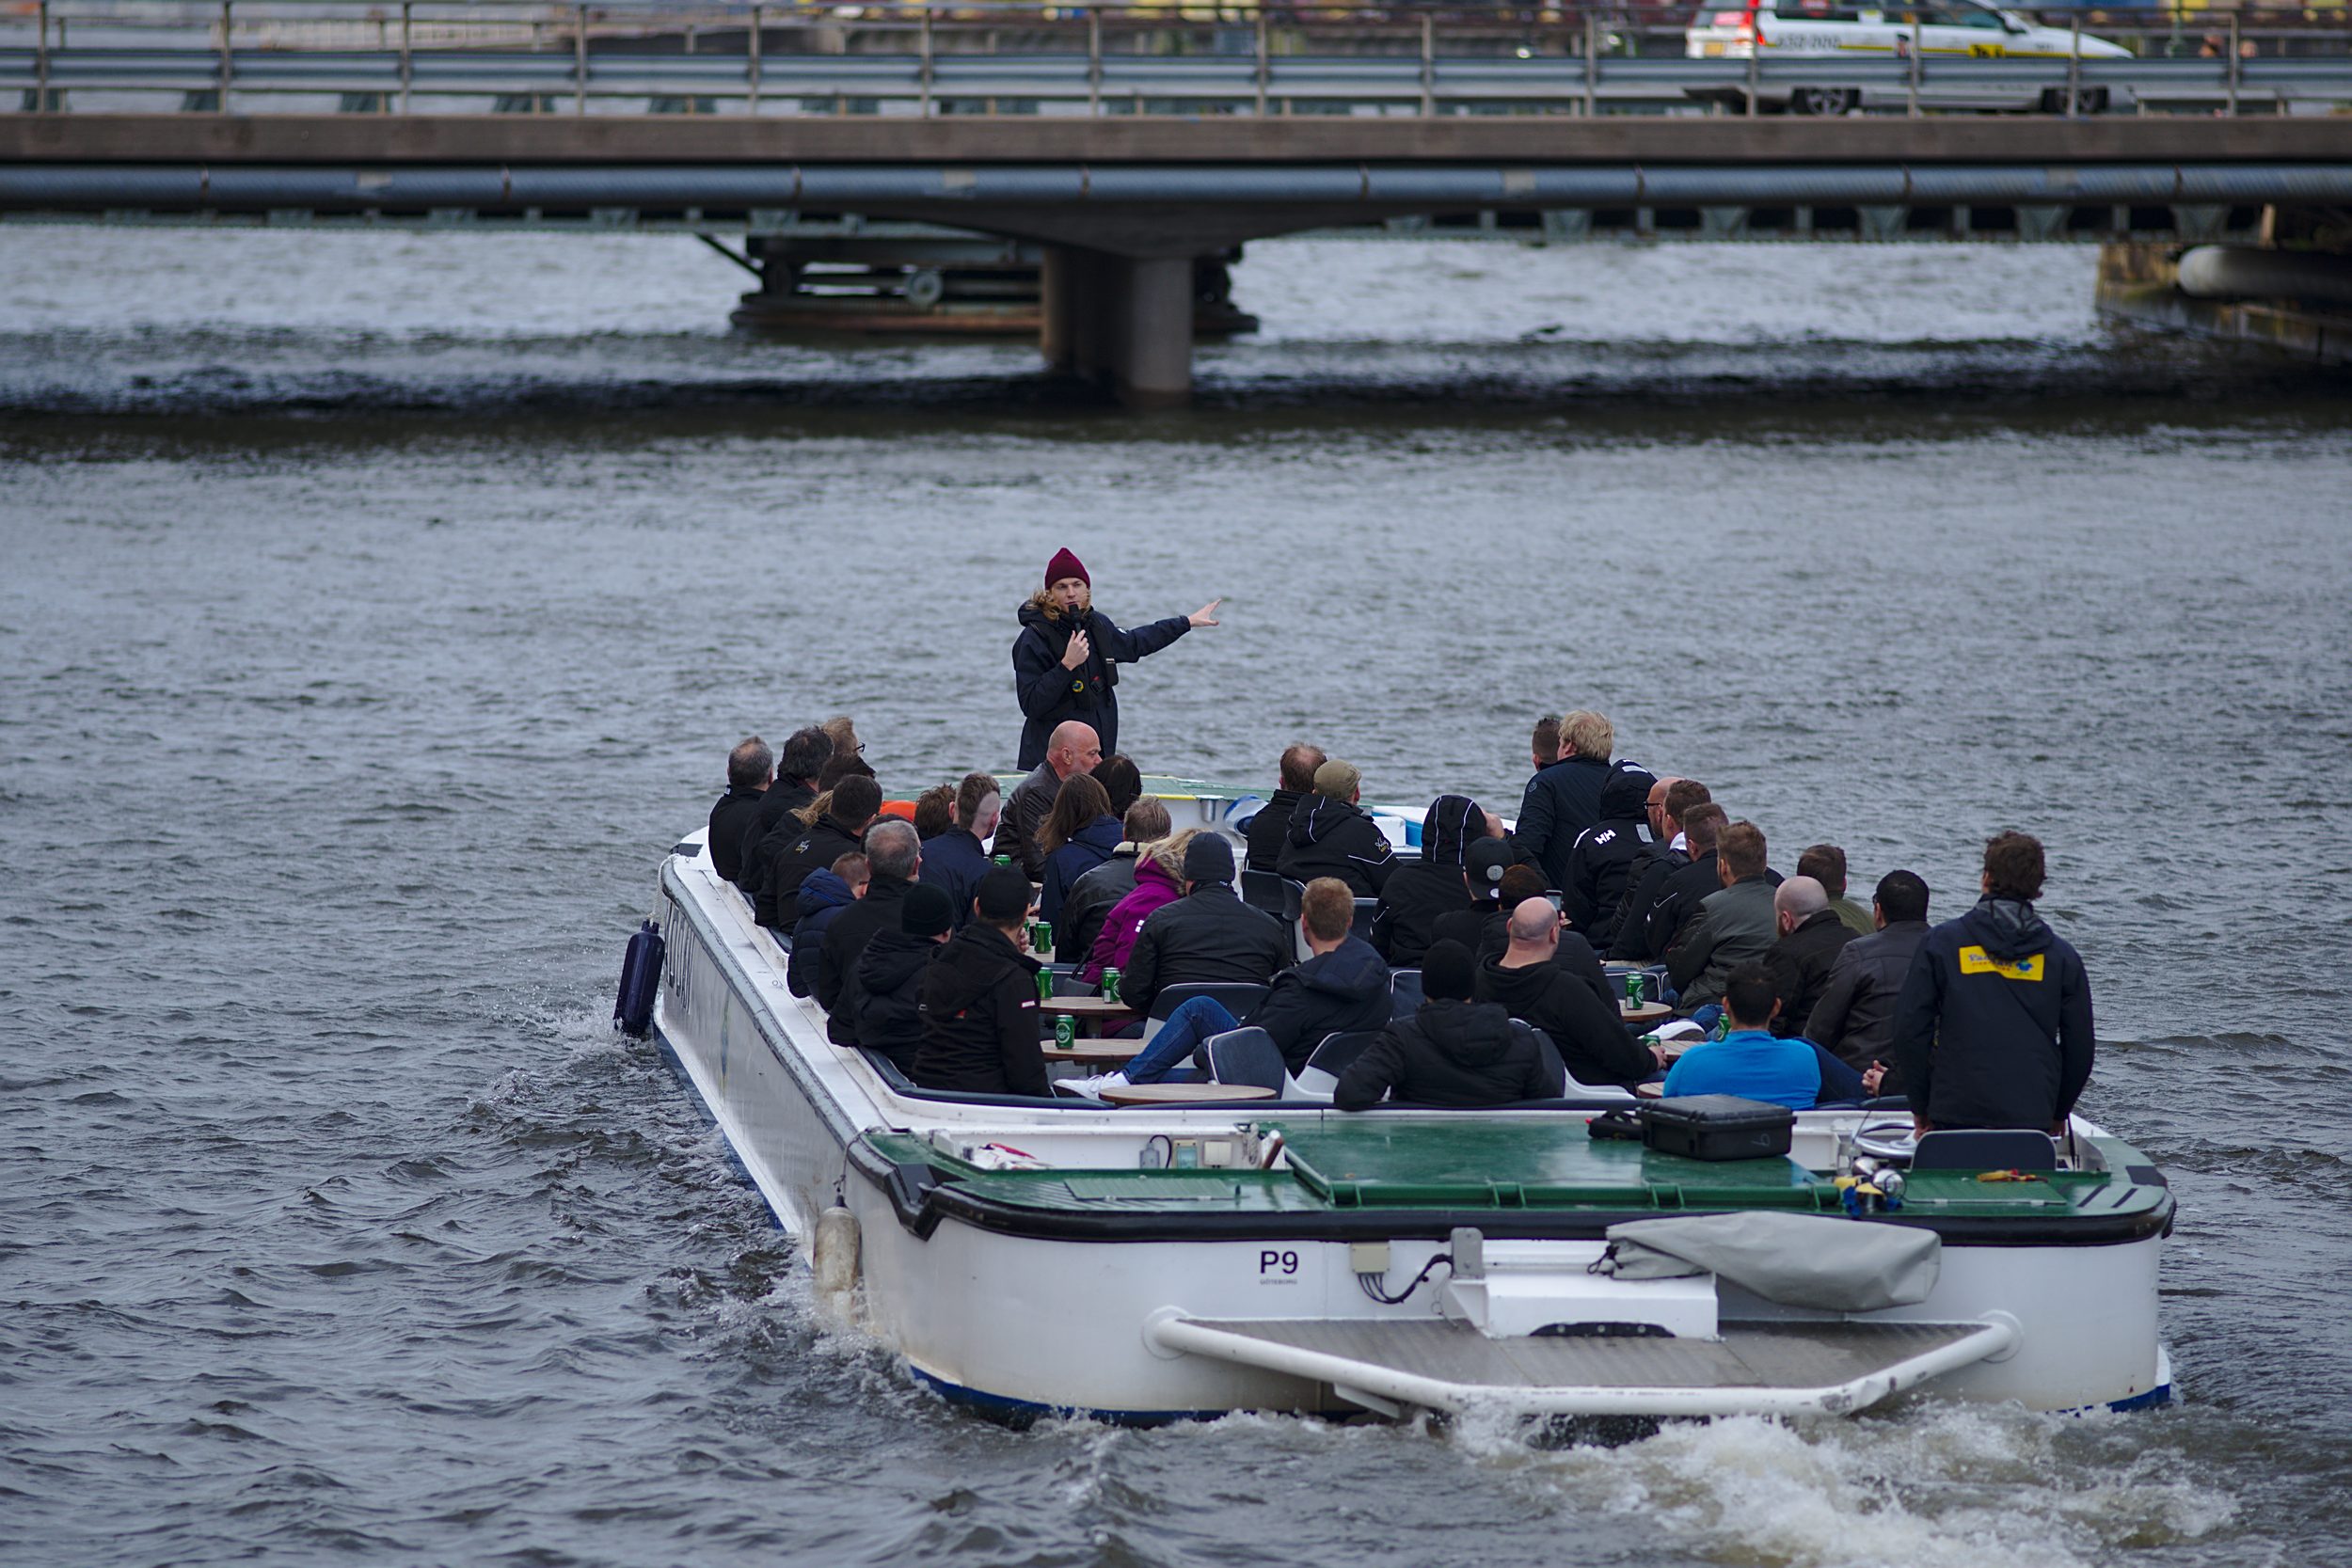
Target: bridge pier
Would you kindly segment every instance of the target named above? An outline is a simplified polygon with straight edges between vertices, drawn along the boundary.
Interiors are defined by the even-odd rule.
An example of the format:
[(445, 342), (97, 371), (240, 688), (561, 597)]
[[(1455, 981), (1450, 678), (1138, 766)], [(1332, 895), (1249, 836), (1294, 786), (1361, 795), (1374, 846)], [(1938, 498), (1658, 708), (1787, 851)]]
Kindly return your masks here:
[(1041, 274), (1041, 346), (1049, 371), (1107, 386), (1127, 405), (1145, 409), (1180, 406), (1189, 402), (1195, 316), (1195, 260), (1189, 257), (1132, 259), (1068, 245), (1048, 246)]
[(2201, 244), (2191, 247), (2141, 241), (2110, 242), (2102, 247), (2096, 299), (2102, 312), (2152, 327), (2253, 343), (2322, 365), (2352, 365), (2352, 225), (2328, 210), (2273, 207), (2265, 210), (2260, 245)]

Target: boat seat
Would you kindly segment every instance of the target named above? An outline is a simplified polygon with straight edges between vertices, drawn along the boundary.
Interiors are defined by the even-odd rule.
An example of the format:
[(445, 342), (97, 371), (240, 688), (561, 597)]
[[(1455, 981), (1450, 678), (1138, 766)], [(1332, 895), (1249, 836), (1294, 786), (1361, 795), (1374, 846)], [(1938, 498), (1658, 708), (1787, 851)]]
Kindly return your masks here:
[(1298, 884), (1291, 883), (1274, 872), (1244, 868), (1239, 875), (1239, 893), (1244, 902), (1267, 913), (1285, 918), (1295, 918), (1300, 890)]
[(1378, 911), (1378, 899), (1359, 897), (1355, 899), (1351, 934), (1368, 942), (1372, 940), (1373, 926)]
[(1295, 1099), (1295, 1085), (1291, 1082), (1282, 1054), (1265, 1029), (1248, 1025), (1209, 1037), (1205, 1043), (1212, 1083), (1249, 1085), (1272, 1090), (1279, 1099)]
[(1424, 1001), (1422, 972), (1419, 968), (1392, 970), (1391, 980), (1392, 1017), (1400, 1019), (1411, 1016)]
[(1976, 1172), (1991, 1170), (2054, 1171), (2058, 1167), (2054, 1141), (2044, 1132), (2029, 1130), (1943, 1130), (1930, 1132), (1919, 1138), (1911, 1159), (1912, 1170), (1957, 1170)]
[(1197, 996), (1210, 996), (1220, 1002), (1237, 1021), (1247, 1018), (1267, 992), (1268, 986), (1245, 982), (1186, 982), (1168, 986), (1156, 994), (1148, 1011), (1141, 1037), (1148, 1043), (1179, 1005)]
[(1514, 1034), (1533, 1037), (1545, 1063), (1549, 1085), (1547, 1094), (1538, 1098), (1560, 1098), (1573, 1093), (1591, 1094), (1592, 1086), (1577, 1084), (1571, 1079), (1556, 1048), (1548, 1035), (1524, 1021), (1512, 1018), (1510, 1024)]
[(1299, 1095), (1326, 1101), (1334, 1096), (1339, 1078), (1380, 1036), (1376, 1030), (1333, 1032), (1318, 1044), (1295, 1078)]

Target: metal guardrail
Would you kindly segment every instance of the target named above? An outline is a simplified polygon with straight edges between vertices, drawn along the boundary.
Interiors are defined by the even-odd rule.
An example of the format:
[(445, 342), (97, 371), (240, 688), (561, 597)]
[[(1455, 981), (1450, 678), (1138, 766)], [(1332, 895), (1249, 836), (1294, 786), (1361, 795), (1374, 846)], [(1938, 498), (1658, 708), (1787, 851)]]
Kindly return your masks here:
[(2352, 32), (2311, 27), (2249, 32), (2232, 13), (2224, 44), (2204, 56), (2103, 58), (1770, 56), (1751, 59), (1692, 59), (1622, 53), (1624, 12), (1504, 12), (1190, 11), (1155, 8), (814, 8), (758, 5), (718, 10), (465, 0), (463, 4), (319, 5), (266, 0), (140, 9), (43, 0), (29, 8), (35, 37), (0, 48), (0, 87), (27, 108), (71, 109), (74, 93), (178, 94), (177, 106), (258, 111), (298, 95), (337, 95), (350, 105), (414, 112), (473, 112), (496, 104), (615, 110), (632, 99), (694, 111), (728, 102), (754, 113), (871, 112), (1303, 113), (1605, 113), (1722, 105), (1752, 112), (1794, 87), (1861, 88), (1875, 104), (1905, 108), (2085, 105), (2229, 113), (2352, 103), (2352, 54), (2247, 55), (2245, 44), (2343, 45)]

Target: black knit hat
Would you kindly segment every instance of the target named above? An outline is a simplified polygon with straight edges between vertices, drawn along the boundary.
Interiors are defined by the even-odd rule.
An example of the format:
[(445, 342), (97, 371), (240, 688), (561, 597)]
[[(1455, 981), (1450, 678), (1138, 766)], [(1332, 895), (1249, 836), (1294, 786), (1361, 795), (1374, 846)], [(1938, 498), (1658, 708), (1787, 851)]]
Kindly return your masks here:
[(1186, 846), (1183, 863), (1183, 876), (1185, 880), (1198, 883), (1232, 882), (1235, 875), (1235, 863), (1231, 843), (1219, 833), (1204, 832), (1193, 838)]
[(982, 878), (977, 894), (977, 910), (980, 918), (991, 923), (1003, 924), (1018, 920), (1026, 914), (1030, 905), (1031, 886), (1025, 875), (1014, 867), (1004, 866), (992, 869)]
[(1461, 943), (1449, 939), (1435, 942), (1423, 954), (1422, 968), (1422, 991), (1425, 999), (1469, 1001), (1472, 995), (1475, 965), (1472, 953)]
[(953, 900), (944, 889), (934, 884), (918, 882), (908, 888), (901, 901), (900, 928), (906, 935), (935, 938), (952, 927), (954, 916)]

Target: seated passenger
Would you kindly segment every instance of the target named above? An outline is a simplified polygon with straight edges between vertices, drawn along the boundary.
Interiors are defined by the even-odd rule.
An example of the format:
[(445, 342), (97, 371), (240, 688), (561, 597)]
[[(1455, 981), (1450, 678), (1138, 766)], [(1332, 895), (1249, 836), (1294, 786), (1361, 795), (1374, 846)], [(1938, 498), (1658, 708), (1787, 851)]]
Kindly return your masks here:
[(1183, 854), (1184, 895), (1143, 920), (1122, 974), (1121, 998), (1139, 1010), (1147, 1009), (1161, 989), (1173, 984), (1198, 982), (1266, 983), (1293, 961), (1295, 948), (1289, 930), (1279, 919), (1242, 902), (1232, 887), (1235, 871), (1232, 844), (1218, 833), (1203, 831), (1193, 837)]
[(1359, 808), (1359, 776), (1353, 765), (1332, 758), (1316, 768), (1313, 790), (1295, 806), (1277, 867), (1282, 877), (1302, 883), (1323, 876), (1335, 877), (1348, 884), (1356, 897), (1377, 896), (1397, 863), (1391, 847), (1375, 820)]
[(1037, 977), (1041, 965), (1025, 950), (1030, 887), (1025, 875), (1013, 867), (996, 867), (983, 879), (976, 898), (976, 917), (936, 953), (923, 974), (919, 1004), (922, 1036), (914, 1079), (923, 1088), (965, 1093), (1006, 1093), (1044, 1096), (1050, 1092), (1040, 1043)]
[(1341, 1111), (1367, 1110), (1387, 1099), (1429, 1105), (1486, 1106), (1550, 1097), (1559, 1088), (1537, 1035), (1514, 1028), (1508, 1011), (1499, 1004), (1471, 1002), (1475, 970), (1470, 953), (1456, 942), (1440, 941), (1424, 954), (1422, 972), (1424, 1001), (1411, 1017), (1389, 1022), (1380, 1038), (1365, 1050), (1340, 1078), (1333, 1100)]
[[(1832, 966), (1826, 990), (1811, 1014), (1804, 1034), (1860, 1072), (1892, 1061), (1893, 1010), (1914, 956), (1928, 932), (1929, 887), (1915, 873), (1897, 869), (1879, 879), (1872, 912), (1879, 930), (1842, 947)], [(1903, 1092), (1899, 1083), (1880, 1085), (1886, 1095)]]
[(1183, 863), (1190, 843), (1205, 830), (1188, 829), (1182, 832), (1143, 846), (1136, 856), (1135, 886), (1107, 911), (1078, 976), (1090, 984), (1100, 980), (1105, 968), (1125, 969), (1142, 924), (1149, 916), (1184, 896)]
[(858, 1046), (882, 1053), (912, 1080), (923, 1037), (918, 1009), (922, 977), (940, 945), (947, 941), (954, 926), (948, 895), (936, 886), (917, 883), (898, 902), (898, 920), (876, 931), (859, 957), (845, 990), (843, 1006), (852, 1041)]
[(1722, 1002), (1731, 1030), (1724, 1038), (1692, 1045), (1669, 1069), (1662, 1089), (1666, 1098), (1718, 1094), (1772, 1102), (1804, 1111), (1822, 1102), (1860, 1101), (1866, 1093), (1862, 1078), (1807, 1040), (1775, 1037), (1769, 1028), (1781, 1005), (1772, 970), (1759, 961), (1737, 965), (1725, 980)]
[(1143, 794), (1141, 774), (1136, 764), (1123, 753), (1113, 753), (1104, 757), (1091, 771), (1091, 775), (1103, 787), (1109, 800), (1109, 815), (1117, 819), (1123, 819), (1125, 813)]
[(1688, 860), (1686, 863), (1668, 872), (1653, 892), (1642, 917), (1645, 928), (1637, 947), (1629, 933), (1612, 945), (1613, 953), (1643, 964), (1662, 960), (1688, 924), (1694, 920), (1703, 899), (1722, 887), (1718, 836), (1729, 819), (1724, 807), (1709, 800), (1693, 805), (1680, 816)]
[[(1510, 912), (1531, 898), (1548, 898), (1539, 866), (1517, 863), (1502, 873), (1495, 903), (1480, 911), (1473, 926), (1462, 914), (1448, 915), (1438, 923), (1438, 936), (1458, 942), (1472, 952), (1475, 963), (1483, 964), (1505, 952), (1509, 944), (1508, 921)], [(1582, 983), (1601, 1004), (1613, 1010), (1618, 997), (1597, 955), (1581, 936), (1561, 925), (1553, 962)]]
[(1684, 819), (1696, 807), (1712, 803), (1708, 786), (1694, 779), (1664, 780), (1662, 789), (1654, 791), (1650, 818), (1656, 841), (1631, 870), (1629, 884), (1606, 947), (1609, 958), (1644, 964), (1654, 962), (1662, 956), (1662, 948), (1653, 949), (1649, 942), (1649, 915), (1661, 900), (1674, 875), (1691, 863), (1693, 851)]
[(1763, 958), (1780, 987), (1781, 1010), (1772, 1026), (1774, 1033), (1785, 1037), (1800, 1034), (1828, 987), (1830, 971), (1839, 951), (1856, 937), (1836, 915), (1821, 884), (1807, 875), (1789, 877), (1773, 893), (1773, 909), (1780, 934)]
[(1472, 843), (1502, 839), (1501, 823), (1466, 796), (1440, 795), (1423, 816), (1420, 860), (1404, 863), (1383, 888), (1372, 929), (1371, 941), (1388, 961), (1401, 967), (1415, 967), (1435, 938), (1435, 925), (1442, 916), (1477, 908), (1467, 882), (1467, 853)]
[(1848, 896), (1848, 869), (1845, 852), (1839, 846), (1819, 844), (1805, 848), (1797, 861), (1797, 875), (1812, 877), (1821, 884), (1838, 919), (1858, 936), (1869, 936), (1876, 929), (1870, 913)]
[[(818, 792), (817, 781), (832, 753), (832, 740), (822, 730), (810, 725), (790, 735), (776, 758), (774, 782), (761, 797), (756, 810), (740, 828), (738, 885), (756, 898), (771, 860), (805, 827), (795, 815), (810, 806)], [(771, 841), (771, 834), (783, 835)]]
[(1730, 823), (1721, 831), (1717, 843), (1720, 888), (1701, 900), (1696, 917), (1686, 923), (1666, 957), (1670, 978), (1680, 993), (1678, 1011), (1686, 1017), (1704, 1006), (1720, 1001), (1721, 989), (1732, 969), (1753, 960), (1761, 960), (1779, 934), (1773, 905), (1773, 882), (1767, 878), (1767, 843), (1762, 831), (1745, 820)]
[[(862, 849), (864, 832), (879, 813), (882, 801), (881, 788), (870, 777), (847, 776), (822, 793), (793, 819), (802, 825), (791, 838), (783, 841), (764, 873), (755, 901), (758, 923), (790, 934), (798, 918), (797, 895), (802, 880), (812, 872), (829, 865), (842, 854)], [(777, 845), (777, 834), (771, 834), (765, 844)]]
[(1062, 721), (1052, 730), (1049, 748), (1043, 759), (1015, 785), (1006, 803), (993, 849), (1007, 855), (1036, 882), (1042, 879), (1045, 864), (1034, 838), (1050, 812), (1064, 780), (1091, 770), (1103, 758), (1099, 738), (1091, 725), (1074, 720)]
[(1628, 888), (1634, 861), (1655, 842), (1646, 812), (1649, 794), (1658, 782), (1650, 773), (1621, 764), (1604, 781), (1598, 798), (1599, 819), (1577, 837), (1568, 853), (1565, 880), (1559, 885), (1569, 924), (1578, 933), (1604, 944), (1613, 932), (1616, 914)]
[(921, 841), (927, 844), (952, 827), (957, 788), (954, 784), (942, 784), (925, 791), (914, 800), (911, 819)]
[(1478, 1001), (1502, 1004), (1511, 1015), (1543, 1031), (1553, 1043), (1571, 1077), (1585, 1085), (1631, 1085), (1654, 1076), (1663, 1066), (1662, 1054), (1638, 1042), (1626, 1028), (1614, 1001), (1598, 999), (1582, 978), (1556, 960), (1564, 918), (1545, 897), (1532, 897), (1519, 904), (1507, 920), (1507, 950), (1478, 964), (1474, 992)]
[(1432, 923), (1431, 941), (1453, 940), (1480, 957), (1489, 944), (1498, 953), (1507, 942), (1502, 931), (1508, 911), (1528, 896), (1541, 896), (1545, 891), (1540, 867), (1518, 864), (1516, 847), (1506, 839), (1474, 841), (1465, 849), (1465, 879), (1473, 901), (1470, 910), (1447, 912)]
[(863, 850), (852, 850), (838, 856), (830, 867), (808, 875), (794, 896), (799, 933), (787, 959), (787, 988), (795, 996), (807, 997), (814, 994), (824, 933), (834, 920), (866, 895), (870, 878), (870, 865)]
[(1113, 908), (1135, 888), (1139, 856), (1146, 846), (1170, 836), (1171, 823), (1166, 805), (1155, 797), (1141, 796), (1126, 809), (1121, 826), (1121, 838), (1106, 861), (1079, 877), (1066, 894), (1054, 930), (1057, 961), (1083, 965)]
[(1327, 759), (1320, 749), (1300, 741), (1286, 748), (1279, 762), (1278, 787), (1246, 827), (1248, 869), (1268, 872), (1278, 872), (1280, 854), (1286, 840), (1292, 812), (1301, 799), (1312, 791), (1314, 771)]
[(756, 816), (761, 800), (773, 781), (773, 752), (758, 736), (752, 736), (738, 743), (728, 756), (726, 793), (714, 804), (707, 820), (707, 847), (716, 872), (730, 883), (739, 880), (744, 834)]
[(920, 840), (911, 824), (894, 816), (876, 822), (867, 832), (865, 847), (869, 865), (869, 884), (858, 905), (835, 917), (825, 931), (819, 946), (815, 998), (828, 1011), (828, 1037), (836, 1044), (855, 1044), (849, 1013), (849, 980), (862, 953), (876, 932), (899, 924), (899, 905), (914, 884), (920, 860)]
[(934, 838), (924, 840), (918, 880), (938, 887), (947, 895), (954, 911), (954, 925), (959, 928), (972, 918), (972, 907), (979, 883), (993, 863), (984, 843), (993, 832), (1002, 808), (998, 786), (992, 774), (975, 771), (964, 776), (956, 788), (952, 826)]
[(1079, 774), (1062, 781), (1049, 814), (1038, 832), (1037, 846), (1043, 858), (1039, 917), (1058, 925), (1064, 897), (1077, 879), (1107, 859), (1120, 839), (1121, 822), (1111, 813), (1109, 799), (1103, 785), (1091, 775)]
[(1391, 971), (1369, 943), (1352, 934), (1354, 900), (1346, 886), (1335, 879), (1317, 879), (1304, 890), (1299, 927), (1314, 956), (1275, 976), (1267, 994), (1242, 1019), (1213, 997), (1195, 997), (1178, 1005), (1143, 1052), (1122, 1071), (1068, 1085), (1090, 1095), (1108, 1087), (1161, 1081), (1191, 1060), (1197, 1047), (1212, 1036), (1244, 1025), (1265, 1029), (1293, 1074), (1302, 1069), (1317, 1045), (1329, 1034), (1381, 1028), (1391, 1020)]

